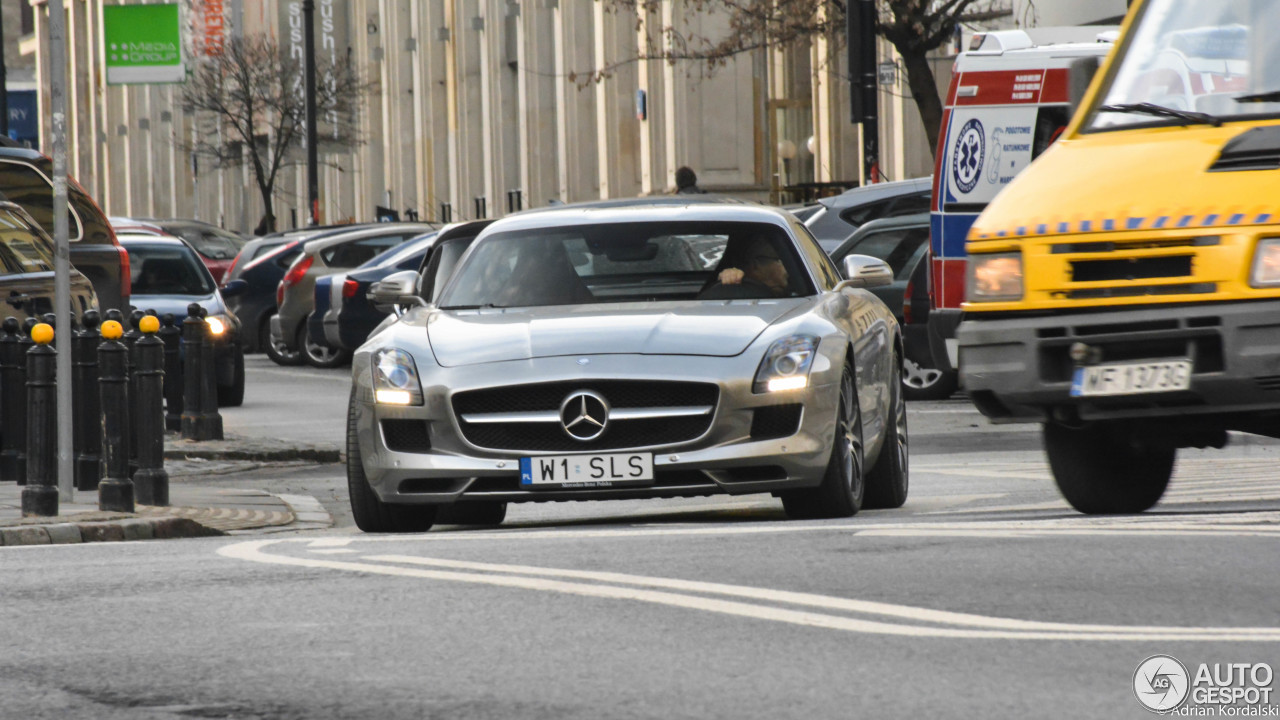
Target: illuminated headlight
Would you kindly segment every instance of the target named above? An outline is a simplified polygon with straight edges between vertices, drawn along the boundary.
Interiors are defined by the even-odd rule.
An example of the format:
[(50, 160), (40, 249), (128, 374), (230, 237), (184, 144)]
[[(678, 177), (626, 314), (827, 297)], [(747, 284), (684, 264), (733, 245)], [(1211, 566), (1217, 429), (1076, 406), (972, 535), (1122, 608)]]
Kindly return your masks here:
[(1252, 287), (1273, 287), (1280, 286), (1280, 238), (1267, 238), (1259, 241), (1256, 247), (1250, 281)]
[(967, 300), (971, 302), (987, 302), (1020, 300), (1024, 294), (1022, 261), (1020, 253), (1003, 253), (1005, 254), (970, 255), (968, 269)]
[(753, 393), (774, 392), (803, 389), (808, 386), (808, 377), (820, 338), (808, 335), (795, 335), (775, 341), (769, 348), (759, 366), (753, 384)]
[(222, 336), (229, 328), (231, 324), (229, 318), (223, 315), (210, 315), (205, 318), (208, 327), (209, 333), (214, 336)]
[(372, 359), (373, 386), (376, 403), (394, 405), (423, 405), (423, 398), (416, 366), (409, 353), (396, 349), (384, 349), (374, 352)]

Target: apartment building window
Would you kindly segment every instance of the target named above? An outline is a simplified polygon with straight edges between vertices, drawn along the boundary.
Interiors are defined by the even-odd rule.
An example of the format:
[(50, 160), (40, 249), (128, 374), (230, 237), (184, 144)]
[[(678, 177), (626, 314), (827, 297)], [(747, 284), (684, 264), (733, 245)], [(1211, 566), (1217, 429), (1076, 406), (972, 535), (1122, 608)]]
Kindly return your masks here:
[(21, 19), (20, 23), (21, 31), (21, 35), (26, 36), (34, 33), (35, 29), (34, 20), (34, 10), (30, 3), (25, 0), (21, 1)]

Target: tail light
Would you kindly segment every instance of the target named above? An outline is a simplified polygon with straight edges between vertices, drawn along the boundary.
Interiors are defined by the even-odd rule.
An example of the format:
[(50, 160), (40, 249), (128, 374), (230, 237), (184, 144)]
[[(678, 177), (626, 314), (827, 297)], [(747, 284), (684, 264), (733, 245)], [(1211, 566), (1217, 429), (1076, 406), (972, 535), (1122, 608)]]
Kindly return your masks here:
[(307, 255), (303, 255), (292, 264), (280, 282), (277, 288), (277, 305), (283, 305), (284, 294), (286, 289), (295, 285), (303, 278), (313, 263), (315, 256)]
[(912, 307), (912, 303), (914, 292), (914, 278), (908, 281), (905, 289), (902, 308), (903, 324), (910, 324), (913, 322)]
[[(120, 258), (120, 266), (121, 270), (120, 279), (120, 293), (122, 300), (131, 296), (131, 264), (127, 249), (124, 246), (116, 245)], [(127, 309), (129, 303), (123, 303), (124, 307)]]
[(345, 279), (342, 290), (342, 297), (345, 299), (353, 298), (357, 293), (359, 284), (355, 280), (349, 279)]

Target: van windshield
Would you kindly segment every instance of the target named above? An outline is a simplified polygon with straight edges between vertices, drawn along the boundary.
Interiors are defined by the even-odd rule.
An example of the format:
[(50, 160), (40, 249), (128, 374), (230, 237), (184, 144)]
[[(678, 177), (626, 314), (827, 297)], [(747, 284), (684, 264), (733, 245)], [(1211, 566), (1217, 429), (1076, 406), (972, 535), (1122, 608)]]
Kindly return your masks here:
[(1275, 42), (1270, 30), (1280, 26), (1280, 4), (1272, 0), (1216, 0), (1212, 2), (1186, 2), (1182, 0), (1153, 0), (1144, 6), (1110, 85), (1103, 88), (1102, 99), (1084, 126), (1092, 130), (1122, 129), (1126, 127), (1231, 121), (1244, 118), (1280, 114), (1280, 43)]

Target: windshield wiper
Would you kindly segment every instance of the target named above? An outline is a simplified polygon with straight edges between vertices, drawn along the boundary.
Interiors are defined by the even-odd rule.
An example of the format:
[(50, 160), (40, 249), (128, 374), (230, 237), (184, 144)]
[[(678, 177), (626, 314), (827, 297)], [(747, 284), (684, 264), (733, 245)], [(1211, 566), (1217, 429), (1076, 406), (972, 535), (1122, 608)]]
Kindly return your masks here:
[(1147, 114), (1162, 117), (1175, 118), (1185, 121), (1184, 124), (1206, 124), (1217, 127), (1222, 125), (1222, 119), (1206, 113), (1179, 110), (1147, 102), (1106, 105), (1099, 107), (1100, 112), (1132, 113)]
[(442, 310), (466, 310), (487, 309), (504, 308), (507, 306), (502, 306), (491, 303), (486, 303), (482, 304), (447, 306), (439, 308)]
[(1280, 102), (1280, 90), (1274, 90), (1272, 91), (1243, 95), (1233, 98), (1234, 101), (1240, 103), (1259, 103)]

